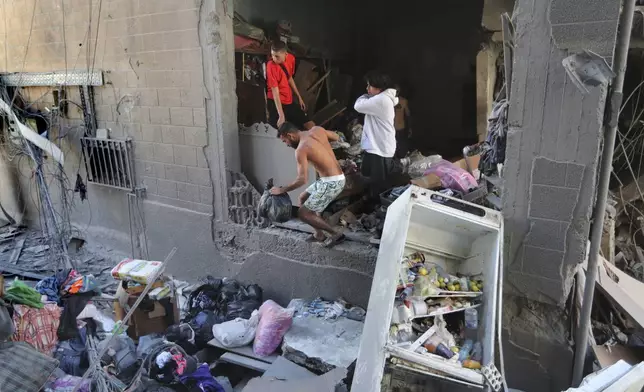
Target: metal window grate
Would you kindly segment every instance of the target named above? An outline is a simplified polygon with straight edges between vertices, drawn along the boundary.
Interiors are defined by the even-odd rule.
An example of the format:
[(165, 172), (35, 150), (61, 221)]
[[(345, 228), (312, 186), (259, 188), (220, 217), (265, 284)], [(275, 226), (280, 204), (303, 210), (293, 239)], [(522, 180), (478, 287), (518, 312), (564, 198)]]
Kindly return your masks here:
[(83, 156), (85, 163), (87, 174), (87, 181), (94, 184), (127, 190), (135, 190), (132, 158), (132, 144), (131, 140), (117, 140), (83, 137), (81, 141)]
[(102, 70), (97, 70), (90, 72), (82, 70), (71, 70), (67, 71), (63, 71), (45, 72), (10, 73), (0, 74), (0, 81), (7, 86), (19, 86), (24, 87), (43, 86), (47, 87), (63, 85), (68, 86), (102, 86), (104, 83)]

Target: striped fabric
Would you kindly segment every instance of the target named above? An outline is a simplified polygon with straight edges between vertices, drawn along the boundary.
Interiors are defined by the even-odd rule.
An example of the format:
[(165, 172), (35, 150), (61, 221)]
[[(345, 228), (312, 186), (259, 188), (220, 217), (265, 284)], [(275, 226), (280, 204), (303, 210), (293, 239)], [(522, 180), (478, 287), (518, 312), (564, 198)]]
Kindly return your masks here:
[(23, 342), (5, 342), (0, 344), (0, 387), (0, 392), (37, 392), (42, 388), (58, 365), (58, 361), (40, 353), (28, 344)]

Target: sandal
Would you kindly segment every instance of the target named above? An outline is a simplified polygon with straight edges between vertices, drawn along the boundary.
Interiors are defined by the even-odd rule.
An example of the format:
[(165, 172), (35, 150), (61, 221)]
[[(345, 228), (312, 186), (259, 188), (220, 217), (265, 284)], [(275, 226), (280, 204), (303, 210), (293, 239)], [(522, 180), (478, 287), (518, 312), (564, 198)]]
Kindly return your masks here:
[(328, 239), (325, 237), (322, 239), (317, 238), (314, 234), (312, 234), (308, 236), (305, 241), (311, 243), (322, 243), (326, 241)]
[(331, 248), (345, 241), (346, 240), (346, 236), (345, 235), (341, 233), (328, 238), (324, 243), (324, 247), (329, 248)]

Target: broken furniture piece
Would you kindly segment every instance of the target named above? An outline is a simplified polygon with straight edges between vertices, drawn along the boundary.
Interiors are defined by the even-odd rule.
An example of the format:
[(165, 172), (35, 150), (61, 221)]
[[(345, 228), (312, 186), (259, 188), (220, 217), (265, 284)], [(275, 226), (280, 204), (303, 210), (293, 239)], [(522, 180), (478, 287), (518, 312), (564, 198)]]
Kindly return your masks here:
[[(411, 185), (388, 209), (370, 297), (368, 310), (352, 388), (353, 392), (368, 392), (380, 390), (385, 368), (394, 370), (402, 364), (404, 370), (458, 384), (479, 388), (488, 387), (483, 373), (476, 368), (468, 368), (452, 354), (449, 347), (443, 356), (432, 354), (425, 341), (433, 331), (416, 338), (411, 332), (418, 320), (433, 320), (433, 325), (427, 331), (441, 326), (442, 318), (464, 315), (467, 326), (469, 315), (477, 315), (476, 325), (467, 330), (478, 343), (480, 354), (479, 367), (487, 368), (494, 365), (498, 307), (503, 236), (502, 215), (498, 212)], [(450, 283), (447, 290), (433, 285), (420, 294), (407, 287), (407, 263), (425, 265), (418, 269), (418, 277), (429, 280), (432, 276), (428, 269), (444, 271), (442, 281), (457, 282), (456, 277), (481, 276), (478, 280), (462, 284)], [(401, 343), (393, 342), (390, 333), (392, 327), (408, 326), (412, 338)], [(400, 302), (401, 277), (406, 300), (413, 303), (412, 310), (405, 305), (394, 308), (396, 301)], [(449, 307), (431, 308), (438, 301), (453, 301)], [(454, 297), (460, 297), (460, 302), (472, 304), (457, 306)], [(418, 348), (405, 342), (419, 340)]]

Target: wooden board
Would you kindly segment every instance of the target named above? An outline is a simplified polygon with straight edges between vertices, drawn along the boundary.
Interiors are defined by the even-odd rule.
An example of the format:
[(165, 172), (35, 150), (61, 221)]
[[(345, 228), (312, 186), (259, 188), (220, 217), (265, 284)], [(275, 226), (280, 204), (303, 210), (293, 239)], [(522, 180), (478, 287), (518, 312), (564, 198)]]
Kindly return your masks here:
[(334, 118), (342, 113), (346, 109), (346, 105), (335, 100), (329, 104), (325, 107), (319, 111), (313, 116), (312, 121), (314, 121), (316, 125), (320, 126), (324, 126)]

